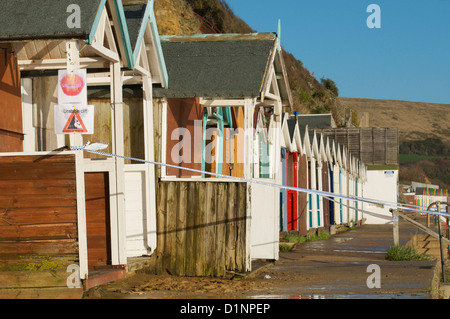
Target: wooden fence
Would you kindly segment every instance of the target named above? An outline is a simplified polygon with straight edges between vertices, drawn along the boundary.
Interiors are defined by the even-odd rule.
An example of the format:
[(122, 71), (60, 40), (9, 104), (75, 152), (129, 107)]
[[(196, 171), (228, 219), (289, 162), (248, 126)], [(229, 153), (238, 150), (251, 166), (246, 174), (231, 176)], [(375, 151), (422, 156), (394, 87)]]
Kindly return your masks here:
[(157, 204), (157, 248), (151, 258), (155, 273), (160, 274), (165, 272), (180, 276), (224, 276), (227, 271), (245, 271), (247, 267), (247, 253), (246, 249), (247, 231), (246, 227), (247, 215), (247, 183), (218, 182), (162, 181), (159, 185)]

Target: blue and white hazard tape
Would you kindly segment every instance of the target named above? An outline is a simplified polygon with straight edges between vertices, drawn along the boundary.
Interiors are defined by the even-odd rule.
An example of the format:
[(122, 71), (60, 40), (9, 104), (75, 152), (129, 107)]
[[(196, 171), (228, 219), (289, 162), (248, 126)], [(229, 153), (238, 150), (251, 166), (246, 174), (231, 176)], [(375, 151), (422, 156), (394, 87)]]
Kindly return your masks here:
[[(163, 163), (134, 158), (100, 151), (101, 150), (107, 148), (109, 144), (105, 143), (93, 143), (87, 142), (84, 146), (76, 147), (71, 147), (70, 150), (75, 151), (84, 151), (100, 155), (125, 159), (159, 166), (168, 167), (200, 174), (204, 174), (220, 178), (224, 178), (234, 180), (240, 182), (245, 182), (262, 185), (299, 192), (318, 195), (329, 199), (334, 198), (349, 200), (372, 204), (379, 204), (390, 207), (394, 209), (400, 209), (406, 212), (411, 212), (420, 213), (450, 217), (449, 213), (440, 212), (433, 210), (428, 211), (419, 206), (397, 203), (379, 200), (363, 198), (354, 196), (347, 196), (323, 191), (300, 188), (266, 182), (259, 180), (248, 179), (210, 172)], [(381, 215), (367, 211), (362, 211), (371, 214), (379, 216)], [(359, 212), (363, 210), (358, 209)], [(387, 219), (391, 219), (389, 216)]]

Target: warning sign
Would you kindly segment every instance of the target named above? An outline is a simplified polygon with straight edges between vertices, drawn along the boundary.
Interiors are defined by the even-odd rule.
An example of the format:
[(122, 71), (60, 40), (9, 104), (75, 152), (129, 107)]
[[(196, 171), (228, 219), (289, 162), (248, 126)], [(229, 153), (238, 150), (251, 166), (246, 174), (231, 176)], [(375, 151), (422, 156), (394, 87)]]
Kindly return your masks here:
[(74, 71), (60, 70), (58, 72), (58, 102), (60, 105), (67, 104), (77, 104), (86, 105), (87, 102), (86, 69), (79, 70), (72, 70)]
[(73, 133), (75, 132), (80, 133), (84, 133), (88, 132), (80, 116), (79, 112), (75, 109), (74, 110), (70, 116), (63, 130), (64, 133)]
[(55, 127), (55, 134), (69, 134), (73, 133), (86, 134), (94, 134), (94, 105), (55, 105), (54, 109)]

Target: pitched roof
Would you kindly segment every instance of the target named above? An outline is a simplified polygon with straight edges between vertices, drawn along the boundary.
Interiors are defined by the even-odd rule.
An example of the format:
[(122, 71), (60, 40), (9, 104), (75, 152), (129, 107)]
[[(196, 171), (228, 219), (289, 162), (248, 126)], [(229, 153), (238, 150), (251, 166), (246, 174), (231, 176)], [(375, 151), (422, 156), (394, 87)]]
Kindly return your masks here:
[(141, 27), (146, 17), (146, 13), (147, 5), (145, 4), (140, 4), (136, 5), (123, 5), (130, 39), (130, 43), (133, 50), (136, 50), (136, 47), (140, 33)]
[[(25, 40), (37, 39), (66, 38), (71, 38), (88, 40), (100, 10), (104, 6), (105, 0), (78, 0), (75, 2), (71, 0), (45, 1), (29, 0), (0, 0), (0, 41)], [(80, 8), (80, 28), (69, 28), (67, 21), (72, 13), (68, 8), (71, 4), (77, 4)]]
[(259, 97), (267, 72), (267, 67), (276, 43), (276, 34), (270, 33), (260, 33), (258, 34), (224, 34), (206, 35), (161, 37), (163, 51), (167, 66), (170, 81), (168, 89), (154, 88), (154, 97), (217, 97), (228, 98)]
[[(154, 4), (154, 0), (148, 0), (145, 4), (123, 5), (125, 19), (129, 36), (131, 50), (134, 60), (134, 65), (139, 64), (138, 60), (142, 42), (144, 38), (149, 38), (152, 40), (147, 40), (147, 44), (153, 43), (153, 48), (152, 52), (146, 52), (150, 59), (149, 64), (151, 65), (153, 74), (152, 73), (153, 79), (159, 78), (163, 87), (168, 87), (168, 81), (167, 68), (161, 46), (160, 39), (153, 8)], [(147, 30), (149, 34), (146, 34)]]
[(291, 118), (287, 120), (288, 127), (291, 141), (293, 140), (295, 131), (296, 123), (295, 119), (293, 119)]
[(314, 129), (320, 129), (336, 127), (333, 119), (332, 114), (308, 114), (306, 115), (299, 115), (298, 118), (298, 122), (300, 127), (305, 127), (307, 124), (309, 128)]

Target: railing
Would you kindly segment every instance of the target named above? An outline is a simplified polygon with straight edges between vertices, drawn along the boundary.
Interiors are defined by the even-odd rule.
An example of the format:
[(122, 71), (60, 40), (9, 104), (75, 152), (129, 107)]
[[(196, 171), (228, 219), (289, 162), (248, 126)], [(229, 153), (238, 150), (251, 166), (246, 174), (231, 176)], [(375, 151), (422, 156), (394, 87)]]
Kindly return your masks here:
[[(399, 210), (390, 209), (390, 211), (393, 215), (393, 231), (394, 245), (399, 247), (399, 217), (423, 231), (433, 237), (439, 240), (440, 246), (440, 252), (443, 281), (446, 282), (445, 263), (443, 253), (443, 244), (450, 245), (450, 240), (444, 237), (443, 237), (441, 229), (441, 217), (438, 215), (436, 215), (438, 223), (438, 234), (429, 228), (429, 218), (430, 214), (427, 215), (427, 227), (419, 223), (407, 216)], [(432, 207), (436, 206), (438, 212), (440, 212), (441, 205), (446, 205), (450, 208), (450, 203), (437, 201), (431, 204), (426, 210), (430, 211)]]

